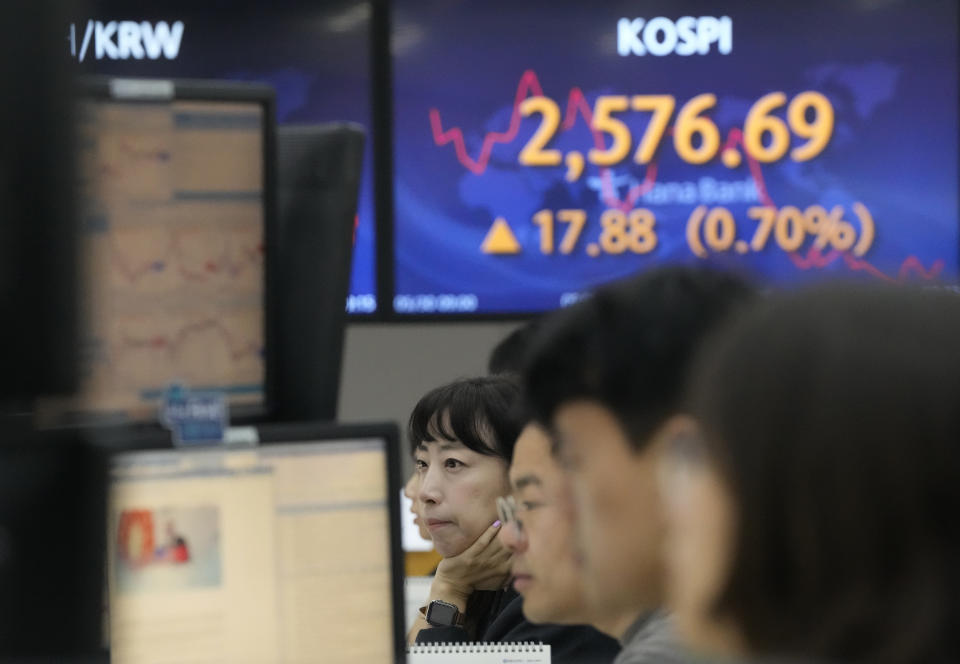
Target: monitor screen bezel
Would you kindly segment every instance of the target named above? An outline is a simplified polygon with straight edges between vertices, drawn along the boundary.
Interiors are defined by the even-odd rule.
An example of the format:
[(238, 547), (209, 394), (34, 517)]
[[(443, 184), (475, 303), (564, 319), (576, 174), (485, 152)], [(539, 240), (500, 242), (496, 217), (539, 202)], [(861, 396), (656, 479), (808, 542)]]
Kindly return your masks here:
[[(393, 620), (392, 649), (395, 663), (400, 664), (406, 659), (406, 643), (404, 585), (404, 569), (399, 498), (404, 486), (401, 475), (400, 436), (397, 425), (390, 422), (343, 424), (320, 422), (301, 423), (274, 423), (238, 428), (249, 429), (260, 446), (319, 443), (334, 443), (378, 439), (384, 441), (387, 484), (387, 499), (391, 575), (390, 588), (390, 600)], [(149, 451), (166, 451), (182, 453), (241, 450), (257, 449), (253, 446), (223, 444), (185, 447), (175, 447), (169, 432), (150, 431), (135, 427), (115, 427), (95, 430), (89, 438), (110, 456)]]
[(490, 312), (468, 313), (398, 313), (394, 306), (396, 267), (394, 240), (395, 230), (394, 171), (393, 64), (394, 58), (390, 48), (393, 31), (392, 8), (389, 0), (372, 0), (370, 29), (371, 139), (373, 143), (374, 200), (375, 220), (375, 273), (377, 311), (366, 314), (348, 314), (347, 318), (349, 325), (370, 325), (404, 323), (450, 323), (525, 322), (550, 311)]
[[(262, 138), (263, 236), (264, 258), (263, 276), (264, 352), (263, 401), (259, 404), (230, 405), (229, 410), (231, 421), (237, 424), (251, 424), (268, 420), (276, 410), (278, 337), (277, 333), (278, 307), (277, 278), (279, 243), (278, 239), (276, 133), (276, 95), (272, 87), (263, 84), (199, 79), (134, 78), (105, 76), (84, 76), (77, 79), (77, 101), (150, 102), (201, 101), (206, 102), (238, 102), (259, 104), (263, 112)], [(77, 413), (76, 423), (69, 415), (65, 423), (69, 426), (96, 426), (106, 424), (110, 420), (98, 421), (98, 411)], [(115, 94), (116, 81), (142, 82), (143, 94), (128, 93), (135, 86), (127, 85), (122, 95)], [(156, 419), (121, 419), (120, 425), (154, 425)], [(149, 90), (163, 90), (164, 94), (151, 94)], [(103, 413), (104, 418), (109, 418), (112, 413)]]

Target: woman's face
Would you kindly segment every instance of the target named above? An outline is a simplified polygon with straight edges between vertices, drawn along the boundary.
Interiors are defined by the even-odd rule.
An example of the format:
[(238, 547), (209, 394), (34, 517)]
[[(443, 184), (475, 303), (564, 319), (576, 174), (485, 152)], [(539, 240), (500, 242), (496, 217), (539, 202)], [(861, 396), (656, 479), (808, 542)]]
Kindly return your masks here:
[(418, 506), (419, 514), (428, 530), (436, 551), (446, 558), (463, 552), (497, 519), (496, 498), (509, 493), (509, 487), (506, 462), (501, 458), (474, 452), (459, 442), (441, 440), (433, 442), (421, 442), (415, 453), (415, 463), (419, 480)]
[(722, 655), (741, 655), (743, 651), (740, 635), (732, 621), (716, 614), (713, 609), (728, 580), (731, 568), (736, 525), (734, 501), (720, 473), (701, 453), (692, 456), (682, 452), (667, 455), (662, 468), (662, 487), (667, 523), (665, 558), (667, 577), (667, 600), (680, 636), (694, 650)]
[(404, 496), (411, 500), (410, 512), (414, 514), (414, 522), (417, 526), (419, 531), (420, 537), (426, 540), (431, 540), (430, 533), (420, 515), (418, 495), (419, 491), (420, 475), (415, 470), (404, 487)]

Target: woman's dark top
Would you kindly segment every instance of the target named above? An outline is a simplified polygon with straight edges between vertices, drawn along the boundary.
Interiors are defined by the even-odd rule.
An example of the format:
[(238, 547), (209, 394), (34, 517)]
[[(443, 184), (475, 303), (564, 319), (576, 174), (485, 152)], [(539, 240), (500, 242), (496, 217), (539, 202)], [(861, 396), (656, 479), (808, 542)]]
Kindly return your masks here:
[[(531, 642), (551, 645), (551, 660), (553, 664), (610, 664), (620, 649), (618, 641), (590, 627), (583, 625), (534, 624), (525, 619), (522, 612), (522, 597), (512, 589), (498, 591), (477, 591), (471, 596), (466, 615), (478, 637), (473, 640), (465, 627), (429, 627), (420, 631), (416, 639), (418, 643), (433, 643), (442, 642), (455, 643), (475, 641), (488, 642)], [(487, 609), (471, 615), (472, 608), (480, 605), (486, 605)]]

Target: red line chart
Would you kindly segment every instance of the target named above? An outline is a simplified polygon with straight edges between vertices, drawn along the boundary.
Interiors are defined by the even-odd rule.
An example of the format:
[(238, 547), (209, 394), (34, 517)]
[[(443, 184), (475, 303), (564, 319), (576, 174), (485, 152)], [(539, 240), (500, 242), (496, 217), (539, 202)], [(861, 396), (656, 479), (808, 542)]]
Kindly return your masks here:
[[(629, 188), (625, 201), (619, 199), (613, 186), (613, 178), (611, 170), (605, 167), (600, 168), (600, 174), (602, 186), (601, 195), (603, 202), (609, 207), (619, 209), (625, 212), (631, 210), (639, 199), (653, 188), (656, 181), (657, 171), (657, 161), (653, 159), (647, 167), (644, 180), (639, 184)], [(575, 125), (578, 112), (582, 116), (594, 139), (594, 147), (598, 149), (604, 149), (604, 141), (602, 133), (593, 129), (593, 113), (581, 89), (574, 86), (569, 94), (563, 126), (564, 130), (569, 130)]]
[(462, 130), (456, 126), (444, 132), (442, 128), (440, 113), (436, 108), (430, 109), (429, 118), (435, 141), (438, 147), (452, 141), (458, 159), (463, 166), (475, 174), (483, 174), (488, 166), (494, 144), (512, 142), (517, 136), (521, 121), (519, 106), (527, 96), (542, 96), (543, 92), (536, 73), (528, 69), (521, 77), (515, 95), (509, 128), (503, 132), (490, 132), (485, 135), (479, 155), (476, 159), (471, 158), (467, 152)]
[(111, 265), (131, 284), (136, 284), (146, 276), (164, 272), (173, 265), (183, 280), (194, 282), (204, 282), (218, 275), (237, 277), (250, 268), (262, 266), (264, 250), (263, 243), (259, 241), (254, 246), (241, 246), (232, 250), (229, 243), (225, 242), (222, 251), (216, 256), (200, 261), (202, 268), (189, 267), (185, 258), (180, 233), (173, 232), (162, 253), (155, 258), (140, 262), (130, 259), (118, 245), (116, 240), (112, 235), (109, 240)]
[(248, 341), (239, 341), (223, 323), (212, 317), (187, 324), (171, 335), (156, 335), (140, 337), (121, 335), (118, 351), (121, 353), (133, 350), (157, 350), (169, 352), (173, 356), (178, 355), (183, 346), (190, 341), (193, 336), (213, 331), (221, 340), (228, 351), (231, 359), (237, 361), (247, 357), (258, 357), (262, 351), (262, 344)]
[[(476, 159), (470, 157), (467, 151), (462, 130), (458, 126), (444, 131), (439, 109), (434, 108), (429, 110), (429, 117), (435, 143), (440, 147), (452, 141), (457, 158), (464, 167), (478, 176), (485, 172), (491, 158), (494, 144), (507, 144), (516, 139), (521, 123), (520, 104), (529, 96), (542, 96), (544, 91), (534, 70), (528, 70), (522, 75), (515, 94), (509, 127), (506, 131), (487, 133), (483, 140), (480, 153)], [(601, 168), (602, 194), (605, 203), (610, 207), (629, 211), (640, 197), (651, 189), (655, 183), (657, 170), (656, 161), (648, 165), (645, 181), (629, 190), (626, 200), (621, 201), (614, 190), (612, 174), (609, 168)], [(563, 125), (564, 131), (572, 129), (576, 122), (578, 113), (583, 117), (594, 138), (594, 146), (600, 150), (604, 146), (602, 133), (592, 129), (593, 113), (582, 91), (575, 87), (569, 92)]]

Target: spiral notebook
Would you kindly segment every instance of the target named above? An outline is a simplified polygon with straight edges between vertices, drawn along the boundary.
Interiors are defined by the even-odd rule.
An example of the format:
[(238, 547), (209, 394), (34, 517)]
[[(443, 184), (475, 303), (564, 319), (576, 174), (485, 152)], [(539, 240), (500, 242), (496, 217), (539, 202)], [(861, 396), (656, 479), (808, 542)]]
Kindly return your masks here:
[(443, 664), (447, 663), (462, 664), (551, 664), (551, 646), (539, 643), (449, 643), (417, 644), (407, 648), (407, 664)]

